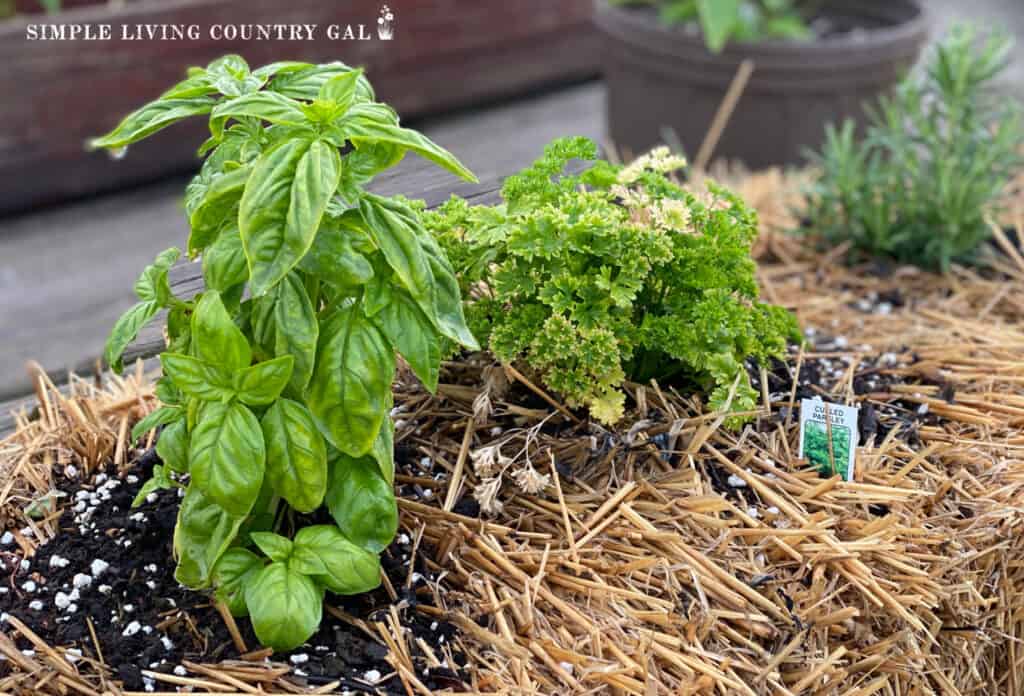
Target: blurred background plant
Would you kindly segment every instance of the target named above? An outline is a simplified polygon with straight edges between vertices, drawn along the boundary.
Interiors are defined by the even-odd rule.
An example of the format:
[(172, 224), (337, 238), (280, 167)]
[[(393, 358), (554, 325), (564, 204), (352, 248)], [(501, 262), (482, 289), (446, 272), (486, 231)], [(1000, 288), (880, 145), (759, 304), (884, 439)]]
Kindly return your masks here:
[(1011, 60), (1012, 41), (1001, 32), (981, 40), (973, 26), (959, 25), (936, 47), (922, 74), (908, 75), (895, 92), (870, 110), (870, 124), (862, 140), (851, 122), (828, 128), (822, 152), (810, 154), (820, 172), (809, 192), (807, 213), (810, 231), (831, 244), (851, 243), (852, 257), (879, 256), (932, 269), (947, 270), (953, 262), (971, 262), (990, 235), (988, 216), (998, 212), (999, 200), (1021, 163), (1022, 136), (1019, 102), (990, 88)]
[(612, 0), (612, 4), (637, 6), (646, 5), (655, 7), (662, 23), (672, 26), (689, 26), (701, 30), (710, 51), (719, 53), (728, 41), (755, 42), (774, 39), (797, 40), (811, 38), (812, 32), (797, 0)]

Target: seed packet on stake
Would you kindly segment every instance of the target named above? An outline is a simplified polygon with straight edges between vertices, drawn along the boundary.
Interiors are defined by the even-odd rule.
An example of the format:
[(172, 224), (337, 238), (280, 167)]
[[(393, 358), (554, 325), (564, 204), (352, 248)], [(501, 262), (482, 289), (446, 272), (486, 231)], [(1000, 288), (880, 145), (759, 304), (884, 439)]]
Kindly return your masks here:
[(801, 456), (816, 466), (824, 476), (831, 476), (838, 472), (845, 481), (852, 481), (854, 472), (854, 457), (859, 435), (858, 424), (858, 408), (825, 402), (819, 398), (801, 400), (800, 423), (800, 444), (799, 449)]

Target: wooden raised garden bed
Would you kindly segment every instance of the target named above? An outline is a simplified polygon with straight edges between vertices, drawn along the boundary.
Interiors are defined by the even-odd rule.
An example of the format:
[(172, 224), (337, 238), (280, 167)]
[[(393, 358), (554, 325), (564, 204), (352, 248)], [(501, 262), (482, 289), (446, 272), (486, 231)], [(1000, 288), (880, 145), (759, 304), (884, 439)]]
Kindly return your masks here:
[[(373, 33), (381, 3), (375, 0), (340, 3), (301, 0), (283, 3), (272, 0), (170, 0), (166, 2), (134, 2), (115, 9), (104, 4), (73, 7), (55, 16), (23, 15), (0, 23), (0, 94), (6, 95), (0, 107), (0, 215), (143, 181), (198, 166), (194, 150), (204, 140), (204, 126), (186, 124), (143, 144), (124, 162), (114, 162), (102, 152), (85, 153), (85, 140), (110, 129), (132, 108), (155, 97), (180, 78), (186, 66), (203, 65), (225, 53), (239, 53), (255, 66), (283, 58), (316, 62), (338, 60), (366, 67), (380, 97), (409, 119), (514, 94), (544, 85), (589, 77), (597, 73), (596, 37), (590, 27), (591, 0), (500, 2), (420, 2), (393, 0), (389, 4), (397, 19), (393, 40), (340, 41), (327, 38), (328, 25), (364, 24)], [(214, 24), (318, 24), (313, 40), (248, 42), (210, 39), (210, 29)], [(27, 26), (42, 23), (112, 25), (111, 41), (27, 41)], [(122, 40), (121, 25), (198, 25), (199, 40), (171, 41)]]

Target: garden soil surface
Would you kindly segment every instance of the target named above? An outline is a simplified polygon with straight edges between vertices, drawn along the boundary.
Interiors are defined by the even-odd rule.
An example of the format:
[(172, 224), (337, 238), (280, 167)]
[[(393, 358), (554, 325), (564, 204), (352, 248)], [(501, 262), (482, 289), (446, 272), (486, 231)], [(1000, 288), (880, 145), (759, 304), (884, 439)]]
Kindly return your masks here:
[[(185, 676), (182, 662), (207, 663), (240, 657), (225, 622), (205, 594), (184, 588), (174, 580), (171, 541), (179, 500), (177, 489), (158, 491), (133, 510), (130, 505), (158, 459), (151, 449), (119, 473), (113, 466), (86, 481), (60, 476), (57, 485), (68, 505), (59, 519), (60, 532), (25, 562), (14, 550), (10, 536), (2, 549), (6, 576), (0, 591), (0, 612), (16, 617), (50, 645), (70, 648), (68, 659), (75, 660), (77, 655), (96, 656), (91, 629), (102, 650), (102, 659), (126, 690), (151, 690), (160, 685), (143, 671)], [(291, 665), (293, 681), (314, 687), (335, 681), (350, 692), (405, 693), (386, 658), (389, 649), (353, 623), (383, 621), (396, 608), (403, 631), (413, 644), (419, 638), (432, 648), (441, 663), (430, 666), (422, 651), (413, 650), (419, 680), (430, 689), (461, 688), (459, 669), (462, 655), (447, 648), (455, 631), (451, 625), (416, 610), (417, 603), (430, 599), (426, 586), (429, 575), (417, 553), (414, 568), (410, 568), (413, 540), (401, 532), (381, 560), (397, 597), (393, 600), (384, 588), (355, 598), (328, 596), (326, 603), (353, 619), (347, 622), (326, 611), (319, 631), (302, 648), (272, 656), (275, 661)], [(260, 647), (247, 620), (241, 618), (236, 623), (249, 650)], [(34, 647), (22, 637), (17, 644), (31, 656)]]

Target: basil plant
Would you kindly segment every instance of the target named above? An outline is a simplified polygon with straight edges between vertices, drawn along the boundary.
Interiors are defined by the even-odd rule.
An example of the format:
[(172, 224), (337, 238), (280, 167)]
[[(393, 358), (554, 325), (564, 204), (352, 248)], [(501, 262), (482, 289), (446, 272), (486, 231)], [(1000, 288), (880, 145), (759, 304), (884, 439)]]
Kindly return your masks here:
[(157, 447), (162, 463), (140, 493), (140, 499), (159, 488), (185, 486), (174, 536), (177, 581), (192, 588), (211, 588), (235, 615), (249, 615), (259, 641), (282, 651), (301, 645), (319, 627), (324, 593), (359, 594), (380, 584), (379, 555), (397, 531), (398, 515), (393, 490), (393, 426), (389, 417), (397, 352), (430, 391), (437, 387), (442, 337), (473, 349), (478, 347), (464, 320), (458, 283), (447, 259), (405, 200), (374, 195), (363, 187), (411, 150), (470, 182), (476, 178), (449, 153), (415, 131), (401, 127), (395, 111), (378, 101), (362, 71), (340, 64), (276, 63), (252, 72), (241, 57), (227, 56), (196, 70), (153, 102), (128, 115), (114, 130), (91, 145), (116, 151), (191, 116), (208, 116), (211, 135), (199, 151), (206, 161), (185, 192), (190, 229), (188, 256), (201, 258), (206, 290), (188, 301), (172, 295), (167, 272), (180, 255), (176, 248), (164, 251), (134, 286), (140, 300), (114, 326), (106, 348), (107, 364), (120, 371), (123, 350), (161, 309), (167, 309), (167, 346), (156, 391), (163, 405), (136, 426), (133, 437), (162, 425)]

